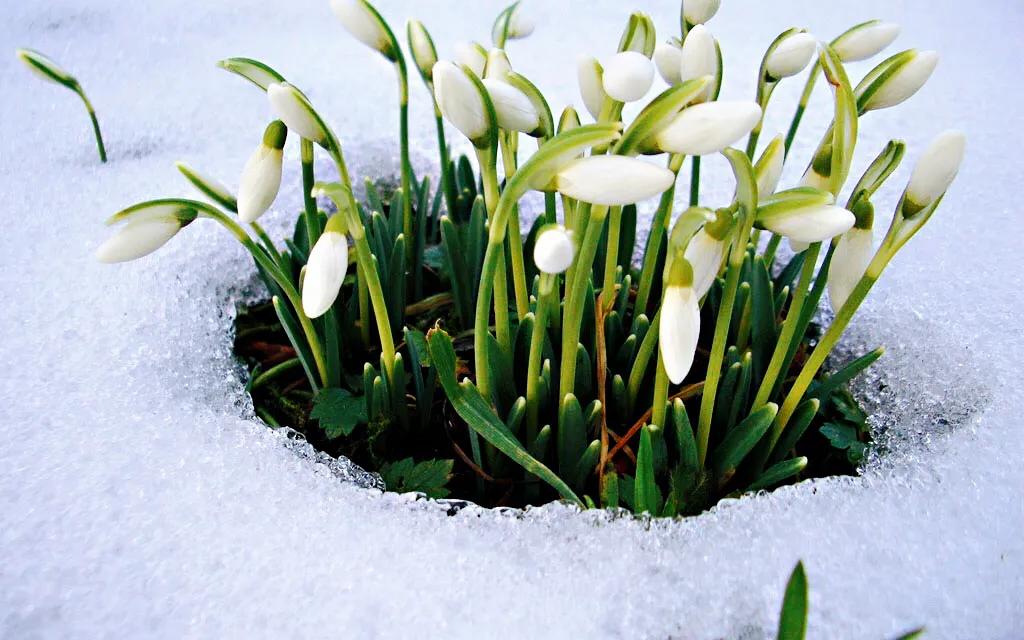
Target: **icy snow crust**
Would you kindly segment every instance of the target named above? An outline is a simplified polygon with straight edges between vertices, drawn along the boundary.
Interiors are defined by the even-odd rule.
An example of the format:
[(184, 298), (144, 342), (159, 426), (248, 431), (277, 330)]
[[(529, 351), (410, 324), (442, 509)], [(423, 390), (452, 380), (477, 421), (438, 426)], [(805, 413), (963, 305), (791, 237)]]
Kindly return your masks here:
[[(452, 517), (433, 504), (357, 488), (288, 449), (254, 417), (228, 337), (236, 304), (262, 296), (249, 259), (222, 230), (200, 220), (156, 256), (121, 267), (101, 266), (91, 258), (109, 213), (143, 198), (190, 193), (171, 165), (180, 158), (234, 186), (270, 115), (258, 90), (212, 66), (221, 57), (246, 54), (269, 62), (309, 94), (342, 136), (355, 176), (378, 176), (397, 167), (394, 77), (386, 64), (343, 33), (324, 2), (59, 2), (5, 3), (0, 39), (3, 202), (0, 406), (4, 433), (0, 461), (0, 637), (600, 637), (761, 638), (772, 632), (785, 580), (797, 558), (805, 561), (811, 585), (810, 638), (882, 638), (924, 623), (931, 638), (1013, 638), (1021, 634), (1024, 555), (1019, 381), (1021, 224), (1015, 201), (1022, 145), (1016, 41), (1024, 28), (1024, 12), (1018, 2), (866, 1), (836, 3), (727, 1), (712, 25), (726, 52), (725, 98), (752, 97), (759, 54), (779, 31), (798, 23), (827, 38), (860, 21), (877, 16), (904, 24), (900, 45), (940, 49), (944, 58), (928, 87), (906, 106), (864, 117), (857, 173), (891, 135), (905, 137), (913, 160), (930, 138), (948, 125), (965, 129), (970, 139), (967, 163), (939, 213), (886, 274), (847, 340), (854, 350), (885, 344), (890, 351), (860, 389), (887, 413), (877, 424), (892, 451), (857, 477), (816, 481), (725, 504), (698, 518), (654, 524), (549, 506), (520, 517), (469, 510)], [(547, 92), (555, 106), (575, 101), (575, 55), (611, 53), (628, 10), (620, 2), (526, 2), (539, 25), (532, 39), (510, 45), (512, 62)], [(487, 39), (495, 2), (395, 3), (379, 3), (398, 31), (417, 12), (447, 55), (458, 38)], [(75, 97), (28, 74), (11, 55), (15, 46), (37, 46), (78, 74), (98, 109), (112, 160), (98, 164), (85, 117)], [(434, 166), (433, 126), (421, 84), (413, 77), (415, 160), (423, 172)], [(795, 180), (829, 117), (828, 93), (817, 94), (786, 179)], [(292, 139), (290, 186), (267, 219), (280, 234), (297, 205), (297, 147)], [(787, 81), (776, 95), (764, 130), (768, 136), (786, 126), (800, 81)], [(663, 35), (676, 30), (677, 2), (631, 2), (654, 15)], [(705, 163), (716, 203), (731, 193), (727, 168), (718, 158)], [(878, 202), (887, 213), (910, 171), (907, 163)], [(858, 79), (870, 66), (860, 62), (850, 73)]]

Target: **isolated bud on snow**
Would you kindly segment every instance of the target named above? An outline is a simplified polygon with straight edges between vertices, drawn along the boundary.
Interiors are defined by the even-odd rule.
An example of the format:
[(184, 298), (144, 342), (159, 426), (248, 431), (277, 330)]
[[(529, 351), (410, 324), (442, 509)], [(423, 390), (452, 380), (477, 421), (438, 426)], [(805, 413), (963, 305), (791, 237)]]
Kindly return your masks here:
[(674, 257), (670, 266), (659, 319), (659, 347), (665, 369), (669, 379), (674, 384), (682, 383), (692, 365), (700, 332), (700, 318), (699, 297), (693, 287), (693, 268), (685, 258)]
[(870, 228), (858, 228), (854, 227), (841, 236), (836, 246), (830, 265), (828, 275), (828, 286), (830, 302), (834, 311), (838, 311), (843, 305), (865, 272), (874, 254), (873, 241), (873, 234)]
[(704, 24), (716, 14), (720, 6), (721, 0), (683, 0), (682, 13), (686, 22), (692, 25)]
[[(934, 51), (916, 52), (912, 51), (899, 54), (882, 63), (866, 76), (862, 84), (872, 77), (877, 77), (879, 83), (861, 106), (861, 112), (886, 108), (900, 104), (915, 94), (927, 81), (937, 65), (940, 56)], [(892, 66), (896, 66), (895, 71), (887, 77), (880, 77)], [(858, 99), (861, 94), (861, 87), (858, 85)], [(887, 70), (879, 74), (878, 72), (883, 69)]]
[(931, 205), (945, 193), (957, 174), (965, 153), (966, 137), (962, 132), (955, 130), (947, 130), (934, 139), (915, 165), (905, 193), (903, 209), (906, 215), (911, 215)]
[(331, 0), (330, 5), (332, 10), (349, 33), (362, 43), (376, 50), (391, 60), (395, 60), (398, 53), (394, 51), (388, 30), (381, 17), (365, 0)]
[(238, 213), (241, 221), (247, 223), (255, 222), (270, 207), (277, 195), (282, 177), (283, 149), (287, 135), (287, 129), (283, 122), (277, 120), (269, 124), (265, 131), (262, 143), (248, 160), (243, 170), (238, 191)]
[(530, 133), (536, 130), (540, 123), (540, 117), (529, 98), (520, 90), (504, 82), (488, 78), (482, 81), (492, 101), (497, 116), (499, 128)]
[(105, 241), (96, 251), (95, 256), (102, 263), (113, 263), (129, 261), (143, 257), (159, 249), (178, 233), (180, 229), (195, 220), (197, 215), (195, 211), (177, 204), (165, 203), (154, 205), (134, 211), (117, 233)]
[(540, 231), (535, 242), (534, 251), (534, 262), (540, 271), (547, 274), (561, 274), (571, 266), (574, 258), (575, 248), (571, 233), (561, 225), (549, 225)]
[(429, 33), (421, 22), (417, 20), (411, 20), (407, 26), (407, 33), (411, 54), (422, 76), (429, 82), (432, 78), (432, 69), (438, 59), (435, 45)]
[(310, 318), (319, 317), (329, 310), (339, 294), (348, 266), (348, 241), (345, 234), (341, 214), (336, 214), (329, 219), (325, 231), (317, 241), (309, 254), (301, 291), (303, 311)]
[(888, 47), (898, 36), (901, 30), (898, 24), (877, 20), (873, 20), (855, 26), (832, 41), (831, 46), (842, 62), (852, 62), (864, 60), (872, 57)]
[(817, 42), (811, 34), (804, 32), (799, 32), (786, 37), (771, 50), (765, 62), (765, 70), (771, 80), (778, 80), (795, 75), (804, 69), (814, 56), (817, 46)]
[(607, 60), (603, 70), (602, 83), (605, 93), (615, 100), (622, 102), (632, 102), (640, 99), (647, 93), (653, 83), (654, 73), (653, 65), (650, 59), (642, 54), (634, 51), (625, 51), (616, 54)]
[(74, 90), (79, 84), (74, 77), (46, 55), (34, 50), (21, 48), (16, 50), (17, 57), (36, 75), (46, 80), (57, 83)]
[(469, 67), (478, 77), (482, 77), (484, 73), (487, 61), (487, 51), (481, 44), (474, 42), (460, 42), (455, 45), (455, 61), (460, 64)]
[(775, 192), (782, 174), (785, 160), (785, 150), (784, 139), (782, 135), (777, 135), (769, 143), (754, 166), (754, 172), (758, 188), (759, 200), (764, 200)]
[(673, 42), (664, 42), (657, 44), (654, 52), (653, 59), (660, 75), (665, 82), (670, 85), (678, 85), (681, 81), (680, 73), (681, 61), (681, 47)]
[[(681, 51), (679, 73), (680, 82), (684, 82), (705, 76), (717, 77), (720, 73), (717, 46), (714, 38), (709, 30), (700, 23), (688, 32), (683, 42)], [(710, 99), (714, 90), (714, 83), (710, 83), (705, 93), (695, 101), (702, 102)]]
[(603, 68), (594, 57), (583, 56), (578, 59), (577, 66), (577, 74), (581, 97), (587, 110), (596, 121), (599, 117), (606, 95), (602, 82)]
[(761, 118), (761, 109), (755, 102), (739, 101), (716, 101), (694, 105), (682, 110), (671, 123), (655, 136), (654, 143), (659, 150), (695, 156), (716, 153), (728, 147), (749, 133)]
[(675, 175), (669, 170), (632, 157), (613, 155), (609, 156), (592, 156), (573, 161), (558, 171), (551, 184), (555, 190), (574, 199), (598, 205), (617, 206), (635, 203), (661, 193), (668, 189), (675, 180)]
[(444, 117), (469, 139), (473, 141), (479, 140), (488, 133), (490, 124), (484, 99), (479, 90), (465, 70), (448, 61), (441, 60), (434, 65), (433, 72), (435, 98)]
[(322, 144), (327, 139), (327, 134), (308, 100), (298, 89), (287, 83), (275, 83), (267, 86), (267, 95), (273, 110), (280, 119), (291, 130), (308, 140)]

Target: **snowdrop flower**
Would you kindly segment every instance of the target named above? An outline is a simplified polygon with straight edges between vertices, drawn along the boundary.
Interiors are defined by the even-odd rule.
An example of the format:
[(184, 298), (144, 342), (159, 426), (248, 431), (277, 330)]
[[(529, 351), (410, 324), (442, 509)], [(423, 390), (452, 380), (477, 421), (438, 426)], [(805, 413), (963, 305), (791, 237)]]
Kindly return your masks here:
[(247, 162), (243, 170), (239, 186), (237, 203), (239, 219), (248, 224), (254, 222), (269, 209), (277, 195), (282, 177), (283, 149), (287, 135), (287, 129), (283, 122), (277, 120), (268, 125), (263, 136), (263, 141)]
[(366, 0), (330, 0), (330, 7), (345, 28), (351, 34), (358, 40), (369, 47), (376, 50), (386, 57), (392, 60), (396, 59), (397, 53), (393, 48), (391, 35), (381, 17)]
[(898, 24), (877, 20), (873, 20), (855, 26), (835, 39), (831, 45), (833, 49), (843, 62), (852, 62), (864, 60), (872, 57), (888, 47), (899, 35), (901, 28)]
[(534, 261), (539, 270), (543, 273), (555, 275), (565, 272), (571, 265), (574, 258), (575, 248), (571, 232), (561, 225), (550, 225), (541, 230), (536, 240), (534, 248)]
[[(679, 77), (682, 82), (706, 76), (718, 77), (719, 73), (719, 62), (717, 46), (714, 38), (709, 30), (701, 24), (697, 24), (688, 32), (683, 42), (680, 57)], [(696, 100), (702, 102), (710, 99), (714, 90), (714, 84), (710, 82), (707, 91)]]
[(694, 105), (682, 110), (669, 125), (659, 132), (654, 138), (654, 145), (658, 150), (695, 156), (716, 153), (731, 145), (749, 133), (761, 118), (761, 109), (755, 102), (737, 101), (716, 101)]
[(29, 70), (42, 79), (59, 84), (74, 90), (78, 84), (77, 80), (52, 59), (38, 51), (22, 48), (16, 50), (16, 56), (27, 66)]
[(595, 58), (584, 56), (579, 58), (577, 65), (577, 74), (581, 97), (587, 110), (595, 120), (599, 119), (601, 110), (606, 96), (602, 80), (603, 68)]
[[(915, 94), (927, 81), (937, 65), (940, 56), (934, 51), (916, 52), (916, 50), (894, 56), (869, 73), (861, 84), (868, 89), (874, 89), (860, 107), (862, 112), (886, 108), (900, 104)], [(858, 99), (863, 95), (862, 86), (858, 86)], [(896, 67), (892, 74), (885, 76), (891, 67)]]
[(795, 75), (801, 71), (808, 65), (815, 53), (817, 46), (817, 42), (811, 34), (804, 32), (799, 32), (786, 37), (771, 50), (765, 61), (765, 69), (770, 79), (775, 81)]
[(491, 99), (497, 116), (498, 124), (502, 129), (527, 133), (535, 132), (540, 124), (540, 116), (527, 95), (518, 89), (502, 81), (487, 78), (482, 81)]
[(510, 62), (504, 50), (496, 48), (492, 48), (488, 54), (483, 78), (501, 81), (505, 81), (507, 76), (512, 70)]
[(475, 42), (460, 42), (455, 45), (455, 61), (460, 64), (469, 67), (476, 76), (482, 77), (484, 73), (487, 62), (487, 51), (483, 46)]
[(407, 36), (412, 57), (423, 78), (429, 82), (432, 78), (432, 70), (438, 59), (435, 45), (429, 33), (421, 22), (417, 20), (411, 20), (407, 26)]
[[(108, 224), (126, 219), (127, 221), (116, 234), (106, 240), (95, 252), (96, 259), (104, 263), (116, 263), (134, 260), (145, 256), (159, 249), (178, 233), (180, 229), (194, 221), (197, 216), (196, 211), (175, 203), (155, 203), (135, 210), (130, 209), (114, 216)], [(119, 217), (131, 211), (130, 217), (124, 218)]]
[(297, 133), (302, 137), (317, 143), (324, 143), (327, 138), (327, 134), (322, 124), (308, 100), (298, 89), (287, 83), (272, 83), (267, 88), (267, 95), (273, 110), (281, 121), (291, 130)]
[(915, 166), (905, 192), (903, 209), (909, 215), (928, 207), (944, 194), (956, 176), (965, 153), (966, 137), (961, 131), (949, 130), (937, 136), (922, 155)]
[(705, 23), (713, 17), (719, 9), (721, 0), (683, 0), (683, 5), (682, 9), (684, 20), (691, 25), (700, 25)]
[(693, 287), (694, 274), (692, 266), (685, 258), (677, 256), (672, 259), (661, 308), (659, 323), (659, 347), (665, 369), (671, 383), (678, 384), (684, 380), (692, 365), (700, 332), (700, 318), (699, 297)]
[(654, 68), (650, 59), (641, 53), (633, 51), (625, 51), (616, 54), (609, 59), (604, 66), (602, 81), (604, 92), (615, 100), (622, 102), (632, 102), (640, 99), (645, 95), (652, 85), (654, 76)]
[(680, 69), (682, 62), (682, 56), (681, 47), (673, 42), (662, 42), (657, 45), (654, 52), (653, 59), (660, 75), (666, 83), (673, 86), (681, 83)]
[(685, 251), (685, 257), (692, 267), (693, 273), (693, 288), (695, 296), (698, 300), (706, 294), (717, 277), (723, 261), (727, 244), (725, 237), (718, 238), (711, 234), (707, 228), (701, 228), (689, 242)]
[(557, 129), (558, 133), (560, 133), (581, 127), (581, 122), (577, 111), (571, 106), (571, 105), (565, 107), (562, 112), (559, 119)]
[(782, 174), (785, 158), (785, 150), (784, 139), (782, 135), (778, 135), (769, 142), (754, 167), (755, 176), (758, 188), (759, 200), (765, 200), (775, 192)]
[(854, 227), (841, 236), (837, 243), (830, 266), (827, 280), (830, 300), (833, 310), (837, 312), (843, 305), (865, 272), (874, 254), (872, 229)]
[(324, 232), (312, 248), (306, 265), (301, 294), (303, 311), (310, 318), (319, 317), (329, 310), (339, 294), (348, 266), (348, 244), (342, 216), (336, 213), (329, 219)]
[(520, 11), (520, 6), (517, 2), (508, 19), (507, 37), (510, 39), (520, 39), (525, 38), (532, 34), (535, 28), (535, 23)]
[(549, 187), (571, 198), (598, 205), (617, 206), (635, 203), (661, 193), (668, 189), (675, 180), (675, 175), (669, 170), (632, 157), (613, 155), (585, 157), (569, 163), (557, 172)]
[(479, 140), (486, 136), (491, 126), (484, 99), (474, 81), (468, 76), (466, 71), (449, 61), (441, 60), (434, 65), (433, 72), (435, 98), (444, 117), (469, 139), (473, 141)]
[(852, 228), (856, 220), (853, 214), (846, 209), (832, 204), (831, 197), (825, 203), (809, 201), (805, 203), (784, 204), (780, 206), (774, 203), (758, 210), (757, 225), (799, 243), (811, 243), (822, 242), (844, 233)]

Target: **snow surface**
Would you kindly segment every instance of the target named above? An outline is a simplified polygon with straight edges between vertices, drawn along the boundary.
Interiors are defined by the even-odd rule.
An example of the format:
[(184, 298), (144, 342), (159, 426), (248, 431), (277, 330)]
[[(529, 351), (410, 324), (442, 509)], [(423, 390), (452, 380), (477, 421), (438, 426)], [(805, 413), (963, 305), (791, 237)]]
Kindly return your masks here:
[[(883, 638), (924, 623), (931, 638), (1014, 638), (1024, 633), (1024, 521), (1019, 354), (1024, 343), (1018, 277), (1022, 230), (1015, 192), (1020, 179), (1019, 40), (1024, 30), (1024, 8), (1015, 0), (966, 4), (947, 0), (817, 2), (813, 0), (728, 1), (711, 25), (726, 49), (725, 99), (752, 96), (759, 55), (777, 33), (798, 22), (827, 38), (862, 20), (879, 16), (905, 25), (898, 45), (939, 49), (944, 58), (928, 87), (904, 107), (864, 117), (857, 172), (891, 135), (908, 141), (911, 161), (932, 136), (952, 125), (969, 135), (967, 164), (938, 214), (896, 261), (855, 323), (849, 344), (890, 349), (863, 388), (872, 404), (888, 411), (877, 423), (893, 450), (858, 477), (814, 481), (725, 504), (698, 518), (650, 524), (550, 506), (517, 518), (495, 512), (464, 511), (451, 518), (433, 504), (356, 488), (295, 454), (254, 418), (228, 338), (236, 303), (261, 294), (249, 259), (219, 228), (199, 221), (154, 257), (119, 267), (100, 266), (92, 259), (107, 214), (143, 198), (190, 193), (171, 164), (181, 158), (233, 185), (270, 114), (259, 91), (213, 66), (222, 57), (245, 54), (271, 63), (310, 95), (343, 137), (355, 175), (379, 175), (396, 167), (395, 82), (388, 66), (345, 34), (323, 2), (58, 0), (26, 3), (4, 0), (0, 39), (3, 204), (0, 408), (0, 637), (599, 637), (760, 638), (772, 633), (786, 576), (798, 558), (806, 564), (811, 586), (810, 638)], [(533, 38), (510, 45), (511, 60), (559, 105), (575, 100), (575, 55), (611, 53), (630, 5), (651, 12), (664, 34), (676, 32), (676, 2), (528, 2), (538, 26)], [(458, 38), (487, 39), (496, 2), (391, 2), (379, 5), (398, 30), (417, 12), (446, 54)], [(34, 46), (62, 61), (81, 78), (99, 112), (112, 162), (98, 164), (85, 117), (74, 96), (27, 73), (10, 53), (15, 46)], [(436, 155), (425, 92), (413, 78), (415, 162), (426, 171)], [(796, 178), (828, 117), (827, 93), (819, 93), (788, 177)], [(786, 126), (800, 82), (790, 80), (777, 92), (765, 129), (768, 135)], [(731, 190), (723, 162), (709, 161), (713, 197), (723, 200)], [(279, 232), (298, 202), (293, 186), (268, 218)], [(892, 205), (910, 170), (906, 164), (877, 203)], [(294, 186), (297, 148), (288, 146)], [(858, 63), (850, 72), (857, 79), (871, 63)]]

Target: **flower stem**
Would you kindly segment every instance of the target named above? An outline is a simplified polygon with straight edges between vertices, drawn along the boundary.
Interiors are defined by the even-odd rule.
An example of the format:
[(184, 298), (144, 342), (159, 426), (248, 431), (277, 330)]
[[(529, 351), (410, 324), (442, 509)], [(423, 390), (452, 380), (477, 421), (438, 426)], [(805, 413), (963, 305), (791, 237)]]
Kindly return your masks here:
[(107, 158), (106, 151), (97, 117), (91, 103), (86, 96), (83, 90), (79, 87), (76, 91), (86, 107), (92, 126), (100, 159), (102, 163), (107, 163)]
[(615, 278), (618, 265), (618, 259), (620, 239), (622, 207), (617, 206), (612, 208), (610, 212), (608, 237), (606, 249), (603, 284), (600, 299), (602, 306), (606, 313), (610, 311), (615, 299)]
[(812, 67), (789, 127), (785, 141), (784, 149), (784, 153), (787, 157), (791, 147), (805, 111), (817, 79), (820, 62), (816, 61)]
[(665, 421), (668, 404), (668, 397), (669, 381), (662, 356), (659, 349), (657, 363), (651, 413), (651, 424), (664, 429), (668, 428)]
[(689, 202), (690, 206), (697, 206), (699, 200), (701, 160), (700, 156), (693, 156), (691, 160), (691, 172), (690, 195)]
[(549, 300), (557, 275), (541, 273), (534, 325), (532, 333), (528, 361), (526, 392), (527, 412), (527, 421), (526, 442), (528, 446), (535, 440), (538, 432), (538, 424), (539, 404), (538, 391), (543, 348), (547, 327)]
[(638, 349), (629, 377), (627, 387), (627, 395), (629, 403), (629, 410), (632, 411), (639, 393), (641, 384), (645, 376), (650, 360), (653, 355), (658, 343), (660, 316), (660, 308), (656, 313)]
[[(513, 208), (508, 230), (508, 241), (512, 270), (517, 317), (521, 320), (529, 310), (529, 294), (526, 280), (524, 259), (523, 244), (517, 206)], [(504, 173), (506, 182), (516, 173), (516, 159), (514, 149), (514, 141), (507, 139), (503, 134), (500, 138)], [(518, 135), (515, 131), (508, 135)]]
[[(505, 261), (504, 240), (496, 258), (496, 262), (493, 274), (494, 282), (493, 288), (494, 298), (495, 330), (498, 343), (506, 353), (511, 354), (512, 344), (507, 287), (507, 271)], [(496, 167), (490, 160), (494, 158), (494, 154), (486, 153), (478, 153), (484, 191), (484, 198), (490, 224), (494, 224), (499, 195)], [(509, 226), (519, 225), (515, 215), (515, 204), (514, 202), (508, 216), (512, 218)]]
[(315, 182), (314, 171), (314, 149), (312, 141), (302, 138), (300, 145), (304, 207), (303, 218), (307, 235), (308, 249), (311, 251), (321, 233), (316, 204), (311, 192)]
[(444, 121), (435, 100), (435, 115), (441, 172), (441, 182), (447, 210), (449, 216), (455, 221), (455, 207), (456, 197), (453, 177), (449, 167), (450, 161), (444, 128)]
[[(390, 325), (389, 316), (379, 276), (373, 255), (361, 224), (350, 227), (350, 232), (353, 238), (356, 250), (356, 255), (362, 277), (365, 281), (373, 309), (381, 344), (383, 362), (390, 382), (393, 374), (395, 355), (395, 347)], [(358, 215), (353, 211), (353, 217)]]
[[(646, 244), (636, 300), (634, 307), (634, 318), (642, 313), (646, 313), (648, 301), (653, 284), (659, 251), (662, 242), (668, 231), (676, 185), (674, 180), (672, 185), (662, 195), (652, 221)], [(668, 169), (678, 176), (685, 156), (678, 154), (674, 154), (669, 157)]]

